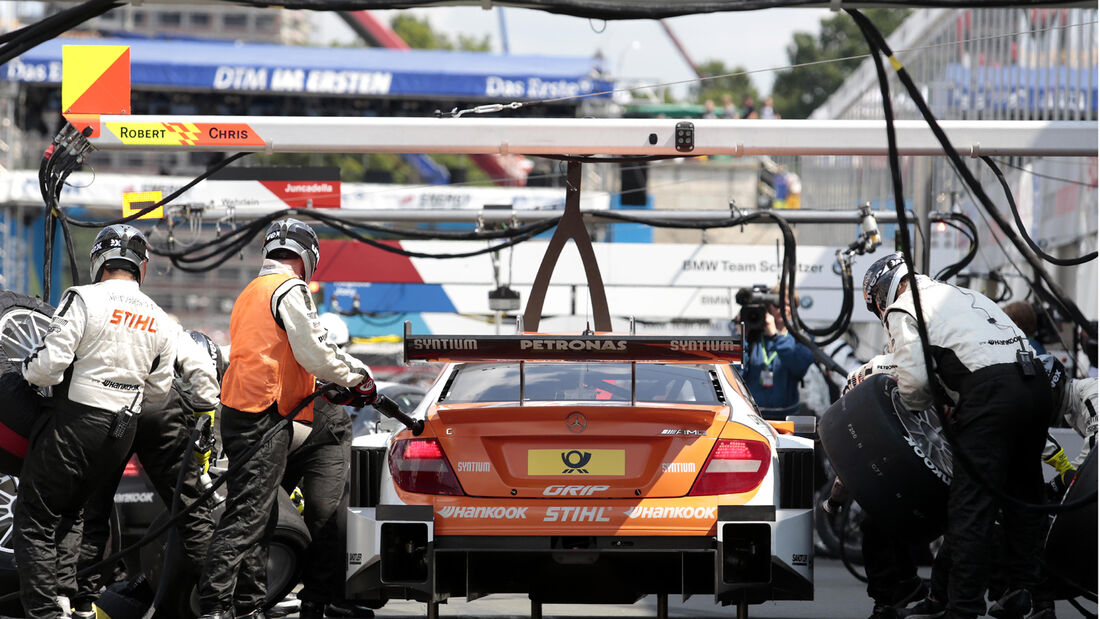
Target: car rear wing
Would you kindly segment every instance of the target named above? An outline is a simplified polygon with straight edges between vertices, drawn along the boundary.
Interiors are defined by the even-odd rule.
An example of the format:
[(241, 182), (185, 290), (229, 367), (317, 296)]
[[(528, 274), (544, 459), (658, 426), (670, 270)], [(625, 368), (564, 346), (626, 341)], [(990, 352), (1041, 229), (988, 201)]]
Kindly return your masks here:
[(586, 362), (732, 363), (740, 363), (742, 359), (742, 345), (740, 340), (729, 337), (687, 337), (620, 335), (612, 334), (568, 335), (525, 334), (502, 336), (427, 335), (412, 335), (410, 322), (405, 322), (404, 343), (404, 361), (451, 362), (547, 361)]

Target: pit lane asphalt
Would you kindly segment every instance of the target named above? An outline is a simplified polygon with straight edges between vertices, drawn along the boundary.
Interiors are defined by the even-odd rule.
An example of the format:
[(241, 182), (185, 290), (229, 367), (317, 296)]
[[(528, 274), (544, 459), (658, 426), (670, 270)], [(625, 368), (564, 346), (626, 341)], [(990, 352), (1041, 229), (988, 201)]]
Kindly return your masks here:
[[(865, 619), (871, 614), (872, 603), (866, 594), (865, 585), (849, 574), (840, 561), (815, 558), (815, 601), (771, 602), (749, 607), (749, 618), (784, 619)], [(440, 606), (440, 616), (472, 618), (489, 617), (530, 617), (530, 602), (524, 594), (499, 594), (467, 603), (464, 599), (453, 599)], [(633, 605), (582, 605), (544, 604), (543, 617), (568, 617), (572, 619), (616, 617), (656, 617), (656, 596), (648, 596)], [(679, 597), (669, 595), (669, 617), (736, 617), (736, 606), (716, 606), (710, 596), (696, 595), (684, 604)], [(416, 617), (425, 617), (426, 604), (406, 601), (392, 601), (376, 612), (377, 619)], [(1057, 605), (1057, 616), (1061, 619), (1070, 619), (1082, 615), (1067, 602), (1061, 600)], [(1081, 599), (1085, 608), (1095, 613), (1097, 605)], [(923, 576), (928, 577), (929, 567), (921, 570)]]

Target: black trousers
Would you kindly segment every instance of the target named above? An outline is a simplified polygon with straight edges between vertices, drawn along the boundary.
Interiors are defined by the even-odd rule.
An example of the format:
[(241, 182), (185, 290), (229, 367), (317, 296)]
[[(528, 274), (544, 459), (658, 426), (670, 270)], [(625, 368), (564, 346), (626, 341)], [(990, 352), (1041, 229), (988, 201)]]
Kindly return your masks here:
[[(213, 534), (199, 581), (200, 608), (204, 614), (235, 610), (238, 616), (262, 607), (266, 593), (266, 569), (269, 542), (277, 524), (277, 510), (276, 499), (285, 468), (291, 433), (291, 424), (285, 424), (284, 428), (258, 450), (256, 454), (243, 465), (243, 469), (227, 482), (226, 507)], [(221, 434), (231, 468), (269, 431), (283, 420), (273, 405), (261, 413), (245, 412), (223, 406), (221, 413)]]
[[(975, 373), (960, 390), (960, 402), (948, 421), (956, 452), (948, 504), (948, 528), (946, 540), (950, 550), (951, 567), (947, 585), (949, 610), (956, 616), (980, 616), (986, 609), (984, 597), (990, 570), (993, 525), (999, 509), (1007, 538), (1013, 542), (1005, 545), (1002, 564), (1009, 589), (1034, 589), (1040, 578), (1039, 560), (1045, 517), (1042, 512), (1025, 510), (995, 498), (985, 483), (1020, 501), (1037, 504), (1043, 502), (1042, 454), (1050, 412), (1050, 388), (1041, 370), (1026, 380), (1015, 363), (985, 368)], [(960, 460), (960, 450), (968, 457), (981, 477), (977, 479)]]
[[(289, 455), (282, 485), (288, 492), (297, 486), (301, 491), (305, 502), (303, 517), (312, 538), (305, 556), (302, 577), (303, 586), (297, 597), (302, 600), (323, 603), (344, 600), (346, 536), (345, 528), (349, 489), (348, 484), (350, 461), (350, 421), (342, 407), (338, 407), (348, 427), (332, 427), (327, 424), (315, 426), (314, 431), (304, 445)], [(321, 420), (321, 408), (335, 406), (325, 402), (315, 402), (315, 419)]]
[[(165, 407), (158, 410), (144, 410), (138, 418), (131, 454), (136, 454), (159, 496), (166, 506), (171, 510), (182, 465), (184, 477), (180, 495), (182, 509), (191, 506), (203, 491), (190, 442), (191, 415), (180, 407), (178, 397), (173, 395)], [(103, 479), (84, 510), (83, 538), (80, 547), (79, 569), (83, 569), (101, 558), (109, 536), (109, 518), (118, 484), (126, 462), (114, 474)], [(197, 577), (201, 569), (214, 528), (211, 512), (212, 501), (208, 500), (185, 517), (177, 527), (185, 554), (190, 563), (190, 573)], [(73, 603), (95, 600), (103, 583), (102, 573), (98, 572), (78, 578), (78, 590)]]
[(896, 532), (883, 527), (872, 516), (867, 516), (860, 524), (862, 535), (862, 552), (867, 578), (867, 593), (878, 604), (889, 606), (895, 605), (914, 590), (921, 583), (917, 571), (917, 563), (927, 544), (915, 539), (907, 539)]
[(110, 432), (116, 413), (68, 401), (59, 395), (45, 404), (41, 418), (37, 420), (30, 437), (28, 452), (21, 471), (19, 493), (14, 510), (14, 550), (19, 574), (21, 598), (27, 617), (58, 617), (62, 614), (55, 598), (61, 593), (59, 571), (59, 546), (73, 542), (73, 525), (78, 525), (82, 509), (96, 488), (98, 481), (118, 470), (128, 456), (137, 424), (132, 421), (121, 438), (111, 438)]

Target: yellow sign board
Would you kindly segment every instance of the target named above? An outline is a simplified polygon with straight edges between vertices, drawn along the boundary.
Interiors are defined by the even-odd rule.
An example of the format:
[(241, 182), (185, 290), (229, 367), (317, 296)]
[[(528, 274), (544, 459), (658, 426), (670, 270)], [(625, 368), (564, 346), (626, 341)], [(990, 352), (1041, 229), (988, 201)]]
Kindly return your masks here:
[(528, 475), (550, 475), (554, 476), (571, 475), (619, 476), (625, 475), (625, 450), (591, 449), (535, 449), (528, 451)]
[(94, 45), (63, 45), (62, 50), (62, 112), (68, 114), (130, 114), (131, 83), (130, 46)]
[[(148, 207), (161, 201), (162, 197), (162, 191), (148, 191), (146, 192), (131, 192), (123, 193), (123, 204), (122, 208), (123, 216), (127, 217)], [(140, 219), (158, 219), (163, 218), (163, 207), (159, 207), (138, 218)]]
[(175, 146), (179, 147), (198, 146), (264, 146), (265, 142), (252, 127), (245, 123), (232, 123), (150, 122), (126, 121), (121, 121), (104, 123), (108, 131), (116, 137), (122, 144), (132, 146)]

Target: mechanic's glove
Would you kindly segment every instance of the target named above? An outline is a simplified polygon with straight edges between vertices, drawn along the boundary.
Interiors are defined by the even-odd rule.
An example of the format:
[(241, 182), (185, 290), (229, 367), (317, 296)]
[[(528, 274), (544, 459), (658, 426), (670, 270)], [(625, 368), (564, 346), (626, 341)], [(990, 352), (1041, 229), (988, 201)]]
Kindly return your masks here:
[(846, 393), (856, 386), (873, 373), (873, 368), (870, 362), (868, 362), (848, 374), (846, 385), (842, 391), (842, 395)]
[(200, 439), (194, 443), (193, 450), (195, 461), (200, 470), (200, 474), (207, 474), (211, 463), (214, 445), (213, 436), (215, 410), (195, 411), (193, 415), (197, 432)]
[(290, 492), (289, 497), (291, 502), (297, 510), (299, 514), (302, 514), (304, 510), (305, 504), (304, 496), (299, 488), (296, 487)]
[(355, 408), (361, 408), (365, 406), (373, 404), (377, 398), (377, 391), (376, 386), (372, 378), (368, 375), (365, 379), (351, 389), (354, 396), (351, 406)]
[(343, 406), (351, 404), (355, 397), (352, 389), (338, 385), (333, 385), (321, 394), (326, 400), (335, 405)]
[(1076, 474), (1076, 468), (1069, 460), (1063, 449), (1059, 446), (1056, 452), (1049, 457), (1044, 459), (1044, 462), (1054, 468), (1057, 472), (1060, 479), (1066, 482), (1067, 474), (1072, 472), (1071, 478)]

